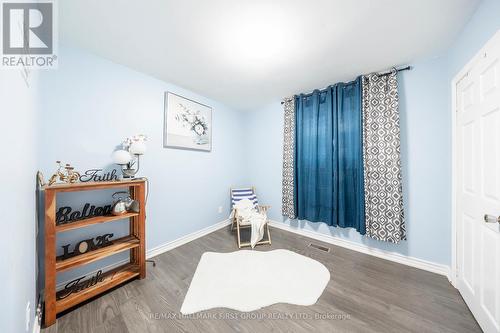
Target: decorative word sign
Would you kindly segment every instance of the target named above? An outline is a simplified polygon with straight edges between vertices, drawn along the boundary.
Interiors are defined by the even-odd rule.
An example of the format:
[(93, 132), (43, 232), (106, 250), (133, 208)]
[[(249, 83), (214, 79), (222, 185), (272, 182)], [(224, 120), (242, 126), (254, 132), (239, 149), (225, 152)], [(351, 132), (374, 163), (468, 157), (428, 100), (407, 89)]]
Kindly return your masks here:
[(79, 278), (71, 281), (66, 284), (63, 291), (58, 293), (58, 299), (63, 299), (69, 296), (73, 293), (77, 293), (85, 289), (92, 287), (98, 283), (103, 282), (105, 278), (102, 273), (102, 270), (99, 270), (96, 274), (89, 279), (82, 281), (85, 277), (85, 276)]
[(88, 203), (86, 203), (81, 211), (72, 211), (72, 208), (67, 206), (59, 208), (56, 214), (56, 225), (64, 224), (70, 222), (86, 218), (93, 217), (97, 216), (110, 215), (112, 210), (112, 206), (108, 205), (101, 207), (97, 207)]
[(73, 252), (69, 252), (70, 243), (62, 246), (63, 250), (63, 254), (59, 257), (62, 259), (66, 259), (73, 256), (85, 253), (89, 251), (95, 250), (99, 248), (105, 247), (113, 243), (109, 240), (114, 234), (112, 233), (108, 233), (103, 235), (88, 239), (83, 240), (77, 243), (74, 247)]
[(90, 169), (88, 170), (84, 172), (86, 173), (81, 174), (79, 178), (80, 182), (87, 182), (94, 181), (92, 182), (111, 181), (118, 181), (118, 177), (116, 169), (113, 169), (112, 171), (105, 173), (104, 174), (103, 169)]

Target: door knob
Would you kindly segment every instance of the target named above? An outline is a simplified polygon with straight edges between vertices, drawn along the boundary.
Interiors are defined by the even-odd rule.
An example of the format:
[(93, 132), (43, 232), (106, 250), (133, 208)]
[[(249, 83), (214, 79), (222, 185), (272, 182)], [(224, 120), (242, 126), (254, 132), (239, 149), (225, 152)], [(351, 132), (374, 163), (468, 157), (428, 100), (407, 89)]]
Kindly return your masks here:
[(484, 221), (487, 223), (499, 223), (500, 225), (500, 216), (498, 217), (492, 215), (486, 214), (484, 216)]

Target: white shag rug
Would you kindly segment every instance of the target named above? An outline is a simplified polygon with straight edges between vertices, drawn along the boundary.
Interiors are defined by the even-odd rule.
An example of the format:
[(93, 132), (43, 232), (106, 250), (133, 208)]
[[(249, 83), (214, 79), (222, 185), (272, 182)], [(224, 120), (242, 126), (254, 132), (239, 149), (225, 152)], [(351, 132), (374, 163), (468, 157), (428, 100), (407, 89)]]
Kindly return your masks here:
[(312, 305), (316, 303), (330, 279), (330, 274), (327, 268), (319, 262), (308, 257), (283, 249), (265, 252), (245, 250), (228, 253), (221, 253), (207, 252), (202, 255), (180, 311), (185, 315), (213, 308), (223, 307), (246, 312), (256, 310), (277, 303), (287, 303), (299, 305)]

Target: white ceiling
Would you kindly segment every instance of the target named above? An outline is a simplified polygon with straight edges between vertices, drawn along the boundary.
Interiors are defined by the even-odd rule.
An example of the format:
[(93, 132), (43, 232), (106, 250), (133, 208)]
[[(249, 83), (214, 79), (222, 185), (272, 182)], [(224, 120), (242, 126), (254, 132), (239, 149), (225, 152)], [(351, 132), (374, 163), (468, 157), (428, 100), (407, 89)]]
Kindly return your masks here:
[(407, 64), (421, 58), (435, 55), (447, 49), (480, 2), (476, 0), (256, 0), (142, 0), (65, 0), (59, 2), (59, 30), (61, 43), (86, 49), (90, 52), (219, 101), (238, 109), (249, 110), (289, 95), (323, 87), (336, 82), (354, 79), (358, 74), (387, 69), (394, 65)]

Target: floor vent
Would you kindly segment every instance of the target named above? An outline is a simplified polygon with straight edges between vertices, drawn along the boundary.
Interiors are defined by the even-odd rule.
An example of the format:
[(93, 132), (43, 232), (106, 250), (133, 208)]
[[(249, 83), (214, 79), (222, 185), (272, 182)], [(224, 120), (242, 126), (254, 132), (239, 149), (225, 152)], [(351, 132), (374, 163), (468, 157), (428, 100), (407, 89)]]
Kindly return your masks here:
[(330, 252), (330, 248), (322, 246), (322, 245), (315, 244), (313, 243), (309, 243), (308, 247), (314, 248), (324, 252)]

